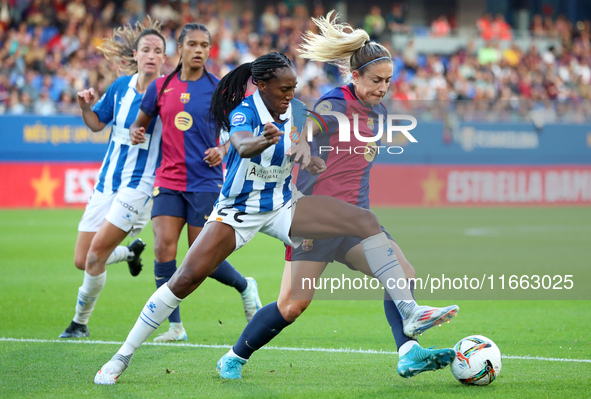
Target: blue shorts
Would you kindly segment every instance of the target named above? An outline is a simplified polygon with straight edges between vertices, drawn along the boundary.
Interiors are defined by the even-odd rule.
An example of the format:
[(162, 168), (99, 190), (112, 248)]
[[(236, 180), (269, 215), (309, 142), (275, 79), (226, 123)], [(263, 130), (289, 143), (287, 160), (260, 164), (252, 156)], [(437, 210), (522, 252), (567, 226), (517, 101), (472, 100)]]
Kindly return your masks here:
[[(336, 261), (346, 265), (353, 270), (357, 270), (345, 260), (346, 255), (350, 250), (361, 242), (358, 237), (337, 237), (339, 238), (321, 239), (304, 239), (302, 244), (297, 248), (291, 249), (291, 259), (287, 259), (287, 250), (286, 253), (286, 260), (301, 261), (332, 262)], [(382, 225), (382, 230), (391, 241), (393, 239)]]
[(184, 218), (189, 225), (196, 227), (203, 227), (207, 221), (215, 203), (219, 196), (219, 193), (201, 192), (187, 192), (168, 189), (159, 187), (154, 187), (153, 206), (151, 216), (153, 218), (157, 216), (170, 216)]

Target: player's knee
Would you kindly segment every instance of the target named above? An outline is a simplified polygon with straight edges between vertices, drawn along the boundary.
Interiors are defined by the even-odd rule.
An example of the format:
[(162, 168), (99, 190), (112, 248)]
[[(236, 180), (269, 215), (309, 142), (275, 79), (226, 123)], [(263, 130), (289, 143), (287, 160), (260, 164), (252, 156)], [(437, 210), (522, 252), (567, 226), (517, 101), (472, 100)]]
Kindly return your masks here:
[(75, 267), (80, 270), (84, 271), (86, 266), (86, 256), (75, 256), (74, 263)]
[(157, 262), (167, 262), (176, 258), (176, 252), (177, 248), (176, 243), (172, 242), (167, 242), (167, 240), (161, 240), (159, 239), (154, 241), (154, 255)]
[(184, 298), (200, 285), (203, 280), (207, 277), (207, 273), (198, 274), (186, 268), (181, 267), (173, 275), (169, 281), (168, 286), (173, 293), (174, 294), (181, 298)]
[(311, 301), (290, 301), (280, 306), (280, 311), (285, 320), (289, 322), (293, 322), (306, 310), (309, 305)]
[(362, 239), (378, 234), (382, 231), (381, 226), (378, 220), (376, 215), (370, 210), (360, 209), (360, 212), (357, 212), (351, 219), (351, 221), (355, 227), (355, 230), (360, 237)]
[(99, 272), (98, 268), (99, 262), (98, 254), (97, 253), (93, 251), (89, 251), (86, 257), (84, 270), (86, 270), (88, 274), (94, 275), (98, 272)]

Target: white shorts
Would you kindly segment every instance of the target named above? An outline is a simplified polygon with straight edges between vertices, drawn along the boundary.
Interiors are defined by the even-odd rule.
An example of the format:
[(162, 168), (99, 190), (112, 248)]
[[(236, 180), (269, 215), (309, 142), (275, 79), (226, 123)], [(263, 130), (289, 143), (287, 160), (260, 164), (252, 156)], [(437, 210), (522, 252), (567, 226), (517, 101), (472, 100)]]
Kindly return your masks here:
[(128, 233), (132, 237), (138, 235), (150, 220), (150, 215), (153, 201), (151, 196), (144, 193), (136, 189), (126, 187), (117, 192), (107, 193), (107, 194), (94, 190), (87, 204), (85, 211), (79, 224), (78, 231), (83, 232), (97, 232), (106, 220), (115, 226)]
[(221, 222), (233, 227), (235, 232), (236, 246), (235, 251), (248, 243), (259, 231), (272, 237), (279, 239), (287, 245), (298, 247), (303, 239), (292, 237), (289, 234), (297, 200), (303, 196), (298, 192), (292, 194), (292, 200), (288, 202), (280, 208), (274, 211), (265, 212), (254, 214), (249, 214), (240, 211), (234, 208), (229, 208), (216, 204), (206, 223), (217, 222)]

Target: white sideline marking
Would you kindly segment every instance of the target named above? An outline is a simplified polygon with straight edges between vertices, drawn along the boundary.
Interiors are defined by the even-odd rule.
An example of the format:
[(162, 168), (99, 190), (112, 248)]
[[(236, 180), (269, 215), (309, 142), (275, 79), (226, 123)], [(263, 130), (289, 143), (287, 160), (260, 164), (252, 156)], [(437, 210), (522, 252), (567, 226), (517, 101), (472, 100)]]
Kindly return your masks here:
[[(394, 355), (398, 352), (392, 351), (388, 351), (365, 349), (337, 348), (317, 348), (319, 347), (308, 348), (266, 346), (260, 349), (271, 350), (293, 351), (304, 352), (318, 352), (341, 353), (366, 354), (379, 354)], [(0, 337), (0, 342), (33, 343), (51, 343), (74, 344), (120, 345), (124, 342), (111, 341), (89, 340), (53, 340)], [(530, 360), (564, 362), (587, 363), (591, 363), (591, 359), (550, 358), (533, 356), (519, 356), (503, 355), (502, 359)], [(168, 346), (197, 348), (220, 349), (229, 349), (232, 345), (212, 345), (181, 343), (162, 343), (146, 342), (141, 345), (150, 346)]]

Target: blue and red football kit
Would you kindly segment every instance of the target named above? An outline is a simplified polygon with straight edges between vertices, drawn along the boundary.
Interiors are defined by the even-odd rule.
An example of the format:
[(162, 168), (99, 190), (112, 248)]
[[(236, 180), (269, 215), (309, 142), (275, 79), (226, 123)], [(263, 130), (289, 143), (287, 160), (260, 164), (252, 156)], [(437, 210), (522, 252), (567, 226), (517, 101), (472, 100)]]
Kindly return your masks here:
[[(327, 149), (317, 154), (325, 161), (327, 169), (324, 173), (314, 176), (304, 170), (300, 170), (296, 185), (304, 195), (327, 195), (369, 210), (369, 176), (380, 142), (364, 142), (358, 139), (351, 128), (351, 140), (347, 142), (339, 141), (339, 126), (336, 117), (323, 115), (323, 120), (326, 124), (314, 138), (319, 149)], [(379, 116), (382, 115), (382, 120), (386, 122), (387, 108), (381, 103), (372, 107), (363, 105), (356, 96), (353, 83), (333, 89), (322, 97), (315, 103), (314, 112), (319, 113), (326, 111), (335, 111), (346, 115), (352, 126), (354, 115), (357, 115), (357, 126), (360, 135), (364, 137), (375, 137), (378, 131)], [(351, 248), (360, 243), (360, 239), (353, 237), (342, 237), (333, 239), (313, 240), (305, 240), (303, 244), (296, 249), (286, 251), (286, 260), (306, 260), (322, 262), (338, 261), (345, 264), (345, 255)]]
[(210, 167), (204, 160), (206, 150), (219, 144), (215, 123), (208, 112), (211, 98), (219, 79), (206, 72), (197, 81), (181, 81), (180, 72), (172, 77), (158, 98), (167, 77), (160, 77), (148, 87), (141, 106), (142, 111), (152, 117), (160, 116), (162, 123), (162, 157), (160, 165), (156, 172), (152, 217), (164, 215), (184, 218), (190, 226), (201, 227), (205, 224), (222, 187), (223, 173), (223, 166)]
[(215, 192), (219, 193), (223, 178), (223, 171), (222, 166), (210, 167), (203, 159), (208, 148), (215, 147), (218, 143), (215, 124), (209, 113), (211, 98), (219, 79), (206, 72), (202, 77), (195, 81), (181, 81), (180, 73), (174, 75), (158, 99), (159, 94), (166, 77), (159, 78), (148, 87), (141, 106), (141, 111), (154, 118), (160, 114), (163, 132), (162, 143), (162, 158), (160, 166), (156, 173), (155, 186), (186, 192)]

